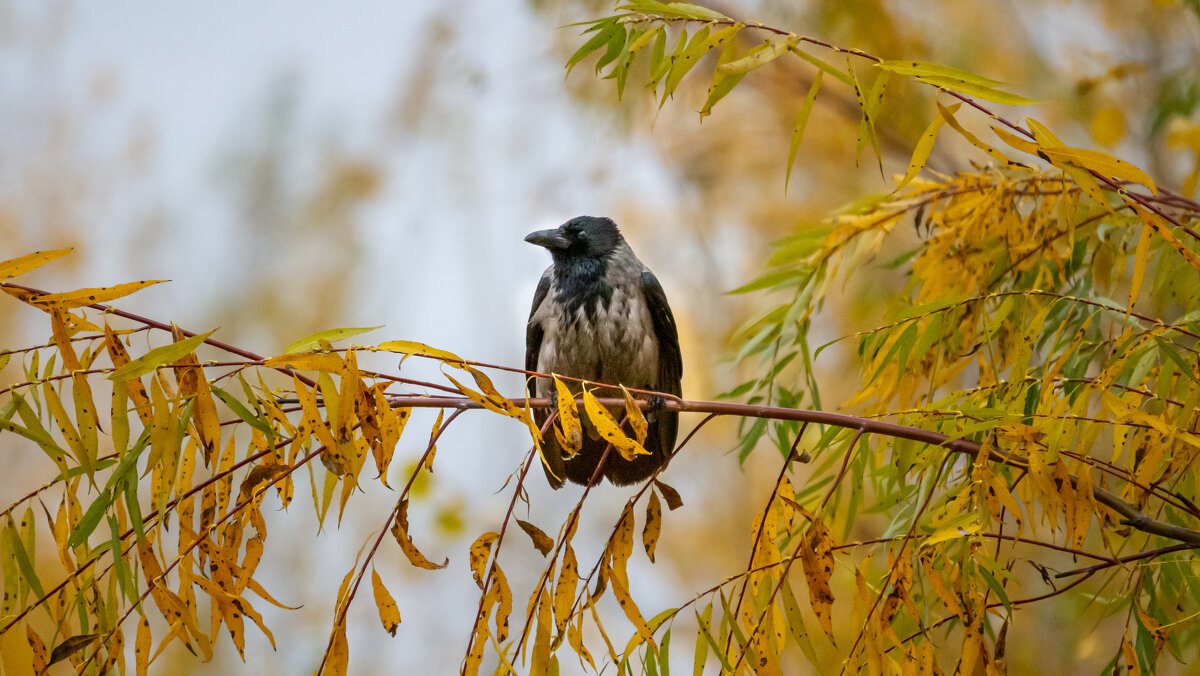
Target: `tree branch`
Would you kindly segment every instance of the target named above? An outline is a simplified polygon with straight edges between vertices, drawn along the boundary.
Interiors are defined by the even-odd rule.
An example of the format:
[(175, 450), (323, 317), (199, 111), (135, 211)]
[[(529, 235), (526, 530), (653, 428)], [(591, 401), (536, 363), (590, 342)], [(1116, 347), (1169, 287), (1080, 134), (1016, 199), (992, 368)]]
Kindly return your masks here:
[[(975, 457), (984, 450), (979, 443), (916, 427), (831, 412), (723, 402), (680, 400), (668, 397), (665, 406), (667, 410), (805, 422), (858, 430), (866, 434), (874, 434), (915, 441), (945, 448), (950, 451)], [(1140, 531), (1200, 547), (1200, 532), (1154, 519), (1106, 489), (1094, 486), (1093, 499), (1120, 514), (1123, 523)], [(475, 409), (481, 407), (465, 397), (433, 397), (405, 395), (390, 397), (389, 404), (416, 407)], [(1021, 469), (1028, 469), (1028, 457), (991, 448), (988, 452), (988, 460)], [(533, 408), (548, 408), (551, 404), (547, 398), (510, 399), (514, 405)], [(600, 398), (600, 403), (607, 406), (624, 406), (624, 399)], [(1074, 487), (1078, 485), (1078, 477), (1070, 474), (1069, 479)], [(638, 401), (641, 408), (648, 408), (648, 402)]]

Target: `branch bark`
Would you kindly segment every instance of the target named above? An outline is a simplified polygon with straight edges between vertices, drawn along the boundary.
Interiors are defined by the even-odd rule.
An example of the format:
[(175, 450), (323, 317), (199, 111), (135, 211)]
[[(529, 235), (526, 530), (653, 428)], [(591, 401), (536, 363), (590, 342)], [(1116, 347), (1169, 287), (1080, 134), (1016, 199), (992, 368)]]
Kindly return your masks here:
[[(944, 434), (910, 426), (830, 412), (721, 402), (684, 400), (664, 394), (666, 408), (676, 411), (805, 422), (858, 430), (863, 433), (881, 435), (929, 444), (974, 457), (984, 451), (980, 444), (968, 440), (952, 438)], [(1094, 499), (1120, 515), (1121, 523), (1141, 531), (1200, 548), (1200, 531), (1170, 524), (1153, 518), (1104, 488), (1092, 487)], [(394, 405), (418, 407), (475, 409), (481, 407), (465, 397), (392, 396), (389, 401)], [(1021, 469), (1029, 469), (1028, 457), (989, 448), (987, 459)], [(545, 408), (551, 406), (548, 399), (531, 398), (509, 400), (518, 406)], [(623, 406), (625, 400), (600, 398), (603, 405)], [(1069, 475), (1072, 486), (1078, 486), (1078, 476)], [(649, 405), (645, 402), (639, 401), (643, 409)]]

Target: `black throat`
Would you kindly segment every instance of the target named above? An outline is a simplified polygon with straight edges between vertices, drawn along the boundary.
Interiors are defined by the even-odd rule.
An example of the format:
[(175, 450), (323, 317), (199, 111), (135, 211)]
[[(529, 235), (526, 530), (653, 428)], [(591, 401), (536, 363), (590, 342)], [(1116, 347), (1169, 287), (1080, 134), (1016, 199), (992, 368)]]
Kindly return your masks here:
[(575, 317), (582, 306), (590, 319), (599, 307), (608, 308), (613, 294), (613, 289), (605, 280), (608, 264), (607, 256), (589, 256), (577, 257), (555, 261), (553, 274), (556, 291), (555, 298), (571, 318)]

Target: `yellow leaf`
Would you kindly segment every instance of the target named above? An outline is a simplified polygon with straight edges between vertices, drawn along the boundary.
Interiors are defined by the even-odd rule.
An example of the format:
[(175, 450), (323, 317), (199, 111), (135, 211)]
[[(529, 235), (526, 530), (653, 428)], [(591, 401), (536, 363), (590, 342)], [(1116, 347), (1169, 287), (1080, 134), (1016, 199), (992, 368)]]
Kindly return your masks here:
[(969, 619), (967, 614), (959, 603), (957, 595), (952, 590), (948, 589), (941, 571), (933, 562), (933, 548), (926, 548), (921, 554), (922, 567), (925, 572), (927, 581), (949, 611), (965, 620)]
[(284, 353), (298, 353), (310, 351), (320, 346), (334, 341), (341, 340), (382, 328), (382, 325), (372, 327), (356, 327), (327, 329), (310, 335), (293, 342), (284, 348)]
[(344, 676), (347, 672), (349, 654), (344, 614), (334, 627), (331, 642), (325, 656), (325, 667), (321, 674), (329, 676)]
[(531, 657), (530, 674), (549, 674), (550, 656), (550, 647), (551, 635), (554, 624), (551, 619), (551, 604), (548, 592), (543, 588), (538, 600), (537, 619), (537, 624), (534, 635), (534, 643)]
[(635, 603), (630, 593), (628, 579), (625, 575), (619, 575), (614, 571), (610, 579), (612, 586), (613, 594), (628, 620), (635, 628), (638, 636), (645, 643), (654, 645), (653, 636), (641, 612)]
[(957, 120), (951, 110), (939, 102), (937, 102), (939, 113), (945, 121), (948, 124), (965, 139), (970, 143), (984, 152), (990, 157), (1004, 165), (1016, 164), (997, 149), (983, 142), (974, 134), (964, 128)]
[(293, 374), (293, 385), (302, 409), (302, 421), (301, 426), (302, 436), (312, 436), (326, 449), (321, 458), (332, 473), (337, 474), (338, 466), (331, 460), (325, 459), (329, 453), (336, 453), (338, 445), (329, 427), (321, 417), (316, 399), (315, 392), (309, 389), (300, 381), (299, 377)]
[(482, 660), (486, 640), (489, 635), (487, 625), (493, 609), (499, 601), (499, 593), (496, 585), (492, 584), (485, 593), (483, 598), (471, 641), (471, 648), (464, 662), (462, 672), (463, 676), (472, 676), (477, 673)]
[(135, 672), (136, 676), (147, 676), (151, 656), (150, 653), (152, 641), (152, 635), (148, 617), (143, 616), (139, 619), (135, 642)]
[(495, 542), (499, 534), (492, 531), (482, 534), (472, 544), (469, 551), (469, 562), (472, 573), (480, 589), (484, 591), (484, 582), (485, 568), (490, 552), (491, 545)]
[(561, 380), (555, 374), (554, 381), (556, 386), (558, 414), (558, 425), (555, 429), (555, 434), (560, 447), (568, 458), (579, 452), (582, 446), (582, 428), (574, 395), (567, 384)]
[(1159, 652), (1165, 647), (1168, 636), (1168, 629), (1163, 627), (1161, 623), (1138, 604), (1135, 603), (1135, 608), (1139, 622), (1153, 638), (1155, 645), (1155, 653)]
[[(915, 146), (906, 174), (899, 183), (893, 192), (898, 191), (910, 183), (920, 172), (924, 167), (931, 153), (939, 131), (947, 117), (940, 114), (932, 119)], [(957, 103), (948, 108), (950, 115), (957, 111), (962, 103)]]
[(625, 506), (609, 545), (614, 572), (618, 574), (624, 574), (626, 570), (626, 564), (632, 552), (632, 541), (634, 526), (633, 502), (629, 501)]
[(654, 562), (654, 554), (661, 531), (662, 519), (660, 502), (656, 493), (652, 491), (647, 505), (645, 525), (643, 531), (643, 544), (647, 555), (651, 562)]
[[(139, 378), (134, 378), (125, 381), (128, 396), (133, 402), (143, 425), (150, 425), (151, 416), (151, 407), (146, 388)], [(105, 345), (115, 370), (130, 362), (128, 352), (110, 327), (106, 323), (104, 327), (105, 339)], [(118, 413), (114, 411), (114, 416)]]
[(530, 538), (535, 548), (544, 556), (548, 555), (554, 546), (554, 541), (550, 538), (540, 529), (531, 523), (516, 518), (518, 524)]
[(787, 35), (774, 35), (741, 58), (719, 65), (716, 70), (724, 75), (734, 75), (747, 73), (779, 57), (788, 52), (789, 48), (799, 43), (800, 37), (794, 34)]
[(32, 653), (32, 661), (31, 665), (35, 674), (42, 674), (48, 665), (48, 656), (45, 645), (41, 638), (33, 629), (33, 627), (26, 624), (27, 641)]
[(509, 628), (509, 619), (513, 603), (511, 590), (502, 569), (497, 565), (494, 569), (493, 587), (497, 598), (495, 621), (497, 641), (502, 642), (507, 639)]
[(1065, 147), (1043, 147), (1042, 153), (1054, 166), (1059, 166), (1063, 163), (1069, 163), (1084, 169), (1094, 171), (1102, 176), (1114, 178), (1144, 185), (1149, 189), (1152, 194), (1157, 195), (1157, 187), (1152, 178), (1141, 169), (1131, 163), (1101, 152), (1089, 149)]
[(0, 282), (23, 274), (63, 256), (72, 251), (71, 247), (66, 249), (47, 250), (35, 252), (0, 262)]
[(372, 565), (372, 582), (374, 597), (383, 627), (389, 634), (394, 637), (401, 620), (397, 604), (392, 596), (384, 585), (382, 580), (376, 569)]
[(610, 412), (604, 407), (590, 391), (584, 388), (583, 395), (585, 409), (597, 432), (616, 449), (625, 460), (632, 461), (636, 455), (650, 454), (646, 449), (635, 440), (630, 438), (622, 431)]
[(988, 495), (995, 495), (1006, 509), (1015, 522), (1017, 527), (1015, 539), (1019, 541), (1023, 530), (1023, 517), (1019, 504), (1008, 488), (1003, 478), (993, 473), (987, 473)]
[(165, 282), (170, 280), (147, 280), (116, 285), (111, 287), (87, 288), (66, 292), (39, 295), (32, 299), (31, 304), (44, 307), (56, 307), (64, 309), (69, 309), (107, 302), (136, 292), (149, 286)]
[(410, 355), (428, 356), (455, 366), (464, 364), (465, 360), (450, 352), (432, 347), (415, 341), (388, 341), (371, 348), (364, 348), (379, 351), (384, 351)]
[(1089, 127), (1091, 135), (1099, 144), (1109, 147), (1114, 146), (1122, 140), (1126, 132), (1126, 119), (1121, 109), (1115, 106), (1109, 106), (1098, 111), (1093, 115)]
[(940, 529), (936, 531), (925, 539), (920, 546), (924, 547), (931, 546), (946, 541), (960, 537), (966, 537), (979, 532), (981, 528), (978, 523), (971, 523), (964, 526), (957, 526)]
[(1126, 196), (1125, 201), (1138, 215), (1145, 224), (1151, 226), (1159, 236), (1163, 238), (1175, 251), (1184, 257), (1193, 266), (1200, 271), (1200, 256), (1188, 248), (1173, 235), (1167, 222), (1158, 215), (1146, 209)]
[(433, 464), (436, 453), (436, 444), (433, 442), (438, 438), (443, 420), (445, 410), (440, 408), (437, 417), (431, 429), (428, 450), (424, 457), (423, 465), (426, 471), (433, 473)]
[(576, 556), (572, 547), (568, 544), (565, 549), (554, 594), (554, 613), (557, 633), (561, 634), (569, 621), (578, 582), (578, 573)]
[(391, 532), (412, 565), (425, 569), (438, 569), (445, 568), (448, 564), (448, 558), (441, 564), (432, 563), (415, 547), (409, 536), (407, 514), (408, 501), (406, 497), (401, 501), (396, 518), (392, 525)]
[(332, 353), (301, 353), (299, 354), (285, 354), (270, 358), (264, 362), (264, 366), (275, 368), (282, 367), (290, 367), (295, 369), (317, 371), (336, 374), (341, 372), (346, 364), (340, 354)]
[(640, 444), (644, 445), (648, 428), (648, 423), (641, 409), (629, 391), (622, 384), (621, 388), (625, 397), (625, 404), (627, 421), (633, 429), (636, 441)]
[(592, 657), (583, 642), (582, 631), (582, 623), (584, 618), (581, 614), (578, 620), (570, 624), (567, 631), (567, 640), (571, 647), (582, 660), (586, 660), (591, 667), (592, 671), (596, 671), (596, 666)]
[(1065, 145), (1048, 127), (1033, 118), (1029, 118), (1025, 121), (1038, 143), (1044, 147), (1057, 148)]
[(1012, 147), (1022, 152), (1040, 157), (1041, 145), (1017, 135), (999, 126), (992, 126), (991, 128), (996, 135), (1003, 141)]
[(1130, 285), (1126, 318), (1131, 313), (1135, 303), (1139, 296), (1149, 258), (1149, 250), (1153, 228), (1144, 222), (1135, 251), (1134, 264)]
[(832, 551), (833, 539), (822, 519), (818, 518), (811, 523), (800, 544), (800, 557), (809, 590), (810, 603), (820, 625), (827, 635), (832, 639), (832, 606), (834, 599), (830, 583), (834, 566), (834, 559)]

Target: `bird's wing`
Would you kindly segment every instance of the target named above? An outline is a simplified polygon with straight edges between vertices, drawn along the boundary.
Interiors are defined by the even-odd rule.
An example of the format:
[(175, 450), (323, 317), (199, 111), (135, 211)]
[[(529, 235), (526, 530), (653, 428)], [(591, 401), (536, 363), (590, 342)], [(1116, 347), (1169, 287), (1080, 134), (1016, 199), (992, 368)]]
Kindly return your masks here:
[[(551, 272), (548, 268), (542, 276), (536, 289), (527, 325), (527, 335), (525, 367), (527, 371), (539, 371), (538, 360), (544, 333), (543, 325), (534, 319), (540, 306), (548, 295), (551, 281)], [(544, 437), (542, 446), (544, 463), (543, 467), (550, 485), (557, 490), (562, 486), (566, 473), (562, 454), (552, 433), (547, 433)], [(532, 412), (539, 427), (544, 424), (549, 415), (548, 409), (536, 409)], [(527, 377), (527, 389), (530, 397), (536, 397), (536, 378)]]
[(657, 388), (661, 391), (679, 396), (681, 395), (682, 361), (677, 330), (674, 318), (661, 285), (651, 271), (645, 269), (642, 274), (643, 289), (659, 347), (658, 372)]
[[(551, 279), (549, 268), (542, 276), (535, 292), (527, 327), (527, 335), (525, 365), (525, 370), (534, 371), (538, 370), (537, 363), (543, 337), (543, 328), (540, 322), (535, 322), (534, 317), (549, 291)], [(536, 396), (535, 385), (536, 380), (530, 377), (527, 381), (527, 388), (530, 396)]]

